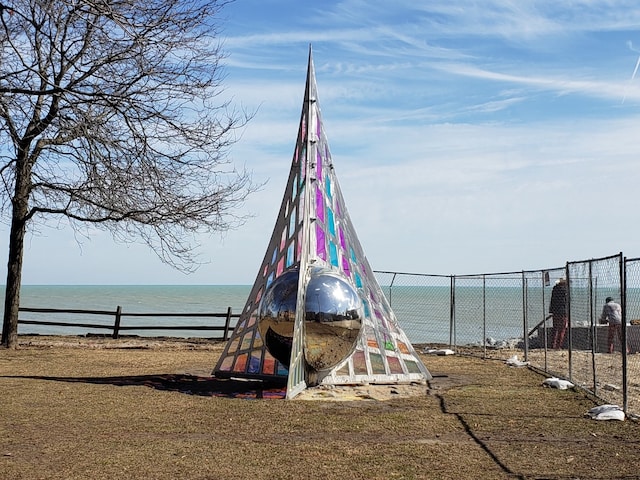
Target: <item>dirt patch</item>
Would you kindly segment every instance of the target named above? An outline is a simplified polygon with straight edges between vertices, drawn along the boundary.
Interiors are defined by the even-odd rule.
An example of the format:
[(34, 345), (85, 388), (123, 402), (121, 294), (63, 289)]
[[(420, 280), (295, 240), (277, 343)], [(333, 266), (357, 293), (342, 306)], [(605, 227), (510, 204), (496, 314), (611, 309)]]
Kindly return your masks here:
[(0, 439), (0, 477), (16, 479), (120, 479), (149, 478), (164, 480), (179, 478), (202, 479), (328, 479), (337, 478), (371, 479), (550, 478), (636, 478), (640, 428), (635, 422), (596, 422), (583, 416), (596, 402), (579, 390), (560, 391), (542, 387), (544, 377), (527, 368), (509, 368), (504, 362), (460, 355), (440, 356), (420, 355), (434, 377), (427, 385), (387, 386), (382, 394), (378, 387), (336, 388), (359, 401), (336, 396), (327, 401), (289, 401), (274, 399), (239, 400), (236, 391), (224, 396), (209, 376), (223, 347), (222, 343), (168, 339), (97, 339), (22, 337), (18, 350), (0, 350)]

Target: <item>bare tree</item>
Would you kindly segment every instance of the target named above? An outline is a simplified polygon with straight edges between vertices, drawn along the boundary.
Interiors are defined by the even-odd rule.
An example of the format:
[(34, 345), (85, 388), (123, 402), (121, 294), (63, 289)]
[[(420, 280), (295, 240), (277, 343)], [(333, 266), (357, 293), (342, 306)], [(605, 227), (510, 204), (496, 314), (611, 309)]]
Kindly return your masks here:
[(248, 118), (220, 98), (222, 76), (220, 62), (223, 58), (216, 26), (221, 8), (229, 1), (216, 0), (5, 0), (0, 6), (0, 145), (1, 211), (11, 221), (2, 345), (13, 348), (17, 343), (17, 326), (25, 233), (34, 225), (66, 218), (74, 229), (87, 225), (110, 230), (117, 240), (146, 242), (164, 262), (188, 270), (197, 264), (195, 234), (201, 232), (223, 232), (243, 222), (235, 211), (255, 187), (247, 171), (237, 171), (228, 159), (228, 148), (235, 140), (236, 129), (245, 125)]

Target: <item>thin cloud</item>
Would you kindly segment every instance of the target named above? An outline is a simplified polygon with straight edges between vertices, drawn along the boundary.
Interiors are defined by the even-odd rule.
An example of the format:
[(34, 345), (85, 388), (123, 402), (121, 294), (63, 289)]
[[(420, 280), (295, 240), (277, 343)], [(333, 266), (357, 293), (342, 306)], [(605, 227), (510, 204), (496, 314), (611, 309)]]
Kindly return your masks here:
[[(462, 64), (442, 64), (437, 67), (448, 73), (468, 77), (505, 83), (524, 85), (534, 88), (556, 92), (558, 94), (580, 94), (596, 98), (611, 100), (618, 100), (625, 89), (623, 81), (581, 80), (569, 78), (546, 76), (528, 76), (511, 74), (487, 70), (475, 66)], [(629, 88), (626, 96), (640, 101), (640, 88)]]

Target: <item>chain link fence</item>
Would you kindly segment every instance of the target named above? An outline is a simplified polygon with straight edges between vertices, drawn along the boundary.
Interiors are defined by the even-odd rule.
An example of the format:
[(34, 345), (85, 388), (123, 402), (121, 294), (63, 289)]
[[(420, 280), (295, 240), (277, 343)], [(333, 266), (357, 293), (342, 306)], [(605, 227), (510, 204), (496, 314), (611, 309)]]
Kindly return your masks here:
[[(531, 271), (468, 275), (439, 275), (376, 271), (377, 280), (385, 292), (403, 330), (418, 348), (450, 348), (457, 352), (504, 360), (514, 357), (551, 376), (566, 379), (605, 402), (620, 405), (628, 415), (640, 415), (640, 259), (627, 259), (619, 255), (576, 262), (568, 262), (564, 267)], [(619, 328), (602, 322), (603, 307), (609, 297), (622, 306), (622, 321)], [(560, 293), (560, 302), (551, 299)]]

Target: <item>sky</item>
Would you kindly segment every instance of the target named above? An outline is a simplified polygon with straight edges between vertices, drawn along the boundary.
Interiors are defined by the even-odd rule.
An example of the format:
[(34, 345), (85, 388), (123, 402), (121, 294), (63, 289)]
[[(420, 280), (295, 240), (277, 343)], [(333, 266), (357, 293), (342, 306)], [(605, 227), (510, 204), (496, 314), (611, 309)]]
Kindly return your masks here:
[[(229, 153), (230, 161), (253, 172), (254, 181), (266, 185), (247, 200), (238, 213), (251, 216), (244, 225), (223, 235), (199, 236), (201, 268), (189, 275), (165, 266), (146, 246), (117, 244), (105, 231), (77, 237), (71, 230), (41, 227), (27, 236), (22, 284), (252, 284), (270, 239), (290, 168), (302, 106), (309, 46), (313, 49), (319, 103), (340, 187), (361, 244), (373, 270), (450, 275), (523, 271), (561, 267), (568, 261), (598, 258), (623, 252), (629, 258), (640, 257), (640, 225), (637, 195), (640, 188), (640, 78), (636, 77), (640, 56), (640, 12), (636, 1), (436, 0), (356, 0), (309, 2), (286, 0), (238, 0), (224, 8), (219, 24), (225, 52), (224, 97), (255, 114)], [(7, 251), (8, 228), (0, 229), (0, 251)]]

